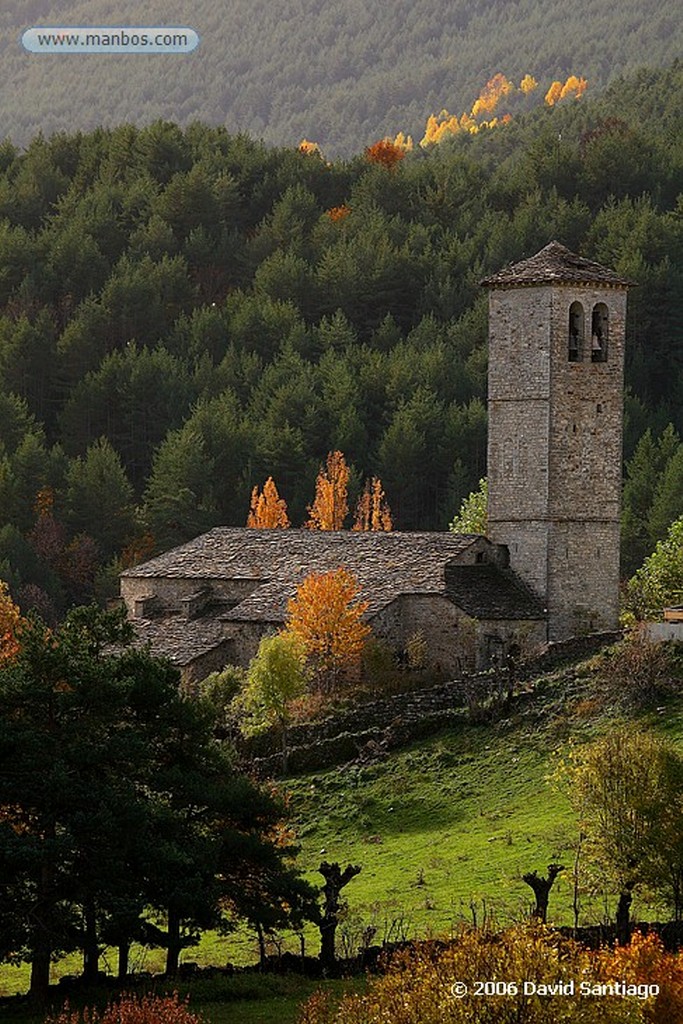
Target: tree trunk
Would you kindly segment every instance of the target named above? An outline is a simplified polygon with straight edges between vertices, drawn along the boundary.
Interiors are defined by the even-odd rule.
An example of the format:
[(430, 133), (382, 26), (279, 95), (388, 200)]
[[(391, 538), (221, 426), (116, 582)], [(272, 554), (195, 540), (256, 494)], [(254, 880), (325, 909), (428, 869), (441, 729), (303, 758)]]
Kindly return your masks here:
[(35, 946), (31, 962), (31, 969), (29, 995), (32, 1001), (39, 1006), (46, 1005), (49, 995), (49, 990), (51, 955), (51, 950), (42, 944)]
[(169, 909), (168, 914), (168, 943), (166, 967), (166, 975), (170, 977), (175, 977), (178, 971), (181, 946), (181, 923), (180, 914), (173, 909)]
[(94, 900), (90, 898), (84, 903), (84, 920), (83, 963), (83, 976), (86, 984), (91, 985), (96, 984), (98, 975), (99, 954), (97, 930), (96, 909)]
[(263, 928), (260, 922), (256, 922), (256, 928), (258, 939), (260, 962), (261, 968), (264, 969), (266, 965), (266, 952), (265, 937)]
[(624, 888), (620, 894), (616, 914), (616, 934), (617, 940), (620, 945), (627, 945), (631, 939), (630, 930), (630, 909), (633, 897), (632, 891), (633, 885), (629, 885)]
[(342, 890), (362, 869), (358, 866), (348, 865), (342, 873), (339, 863), (322, 862), (318, 870), (326, 880), (323, 889), (324, 901), (323, 910), (319, 920), (319, 927), (321, 939), (320, 961), (325, 968), (333, 968), (336, 961), (335, 948), (335, 938), (341, 907), (340, 894)]
[(282, 771), (285, 776), (288, 769), (288, 729), (287, 724), (283, 719), (281, 722), (281, 740), (282, 744), (281, 748), (282, 758)]
[(119, 944), (118, 949), (118, 980), (125, 980), (129, 972), (130, 942), (124, 942)]
[[(49, 995), (50, 968), (52, 951), (52, 942), (48, 922), (54, 910), (52, 893), (54, 872), (52, 864), (45, 858), (40, 868), (40, 876), (37, 888), (37, 904), (34, 915), (37, 923), (36, 933), (33, 941), (31, 954), (31, 972), (29, 994), (35, 1004), (41, 1006), (46, 1005)], [(49, 828), (49, 837), (54, 838), (54, 829)]]
[(331, 919), (320, 922), (321, 943), (320, 954), (320, 960), (324, 967), (329, 968), (333, 967), (336, 961), (335, 941), (338, 919), (332, 917)]

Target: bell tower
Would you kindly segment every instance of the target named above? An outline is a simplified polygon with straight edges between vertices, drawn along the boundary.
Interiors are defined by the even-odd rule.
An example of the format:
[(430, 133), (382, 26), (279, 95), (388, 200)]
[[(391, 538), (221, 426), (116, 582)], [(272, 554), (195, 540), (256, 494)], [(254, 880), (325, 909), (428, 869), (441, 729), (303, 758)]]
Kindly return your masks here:
[(616, 628), (618, 620), (624, 354), (626, 293), (629, 283), (607, 268), (570, 252), (554, 241), (532, 257), (509, 267), (482, 282), (489, 290), (488, 483), (488, 535), (492, 541), (508, 546), (511, 567), (536, 593), (548, 610), (548, 639), (558, 640), (586, 632)]

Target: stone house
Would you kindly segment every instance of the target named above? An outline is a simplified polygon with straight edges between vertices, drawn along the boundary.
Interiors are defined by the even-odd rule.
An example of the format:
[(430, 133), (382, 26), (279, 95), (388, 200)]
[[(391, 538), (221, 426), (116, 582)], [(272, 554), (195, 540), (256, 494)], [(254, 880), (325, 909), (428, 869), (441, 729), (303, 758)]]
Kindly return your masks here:
[(270, 530), (219, 527), (126, 572), (121, 575), (121, 593), (140, 641), (149, 642), (155, 654), (167, 656), (181, 669), (185, 682), (194, 683), (229, 662), (245, 666), (257, 650), (261, 637), (283, 627), (289, 599), (306, 575), (343, 568), (355, 574), (368, 607), (365, 617), (376, 635), (400, 656), (413, 635), (425, 637), (431, 667), (451, 676), (483, 667), (501, 658), (510, 639), (524, 637), (541, 644), (546, 636), (545, 611), (535, 597), (506, 567), (506, 552), (481, 536), (444, 533), (317, 531), (302, 529)]
[(190, 682), (229, 662), (245, 665), (256, 650), (261, 637), (283, 625), (288, 600), (306, 574), (344, 567), (357, 576), (372, 630), (400, 654), (415, 633), (425, 637), (431, 666), (453, 676), (503, 660), (511, 643), (523, 636), (536, 643), (617, 628), (618, 616), (624, 350), (627, 280), (553, 241), (538, 253), (481, 282), (489, 289), (489, 340), (488, 537), (442, 533), (368, 533), (218, 528), (121, 575), (121, 592), (140, 640), (149, 641), (154, 652), (170, 656)]

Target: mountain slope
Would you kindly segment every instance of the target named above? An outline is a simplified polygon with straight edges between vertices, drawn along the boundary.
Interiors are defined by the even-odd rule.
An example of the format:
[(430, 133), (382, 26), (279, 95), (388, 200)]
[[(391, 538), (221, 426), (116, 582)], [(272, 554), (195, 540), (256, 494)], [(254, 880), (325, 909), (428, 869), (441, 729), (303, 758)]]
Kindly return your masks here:
[[(538, 100), (552, 80), (574, 73), (586, 76), (593, 92), (623, 72), (643, 64), (668, 65), (683, 49), (683, 22), (675, 17), (667, 0), (621, 0), (616, 15), (611, 0), (578, 0), (561, 8), (534, 0), (454, 0), (445, 6), (436, 0), (394, 0), (390, 6), (379, 0), (232, 0), (218, 4), (211, 0), (117, 0), (81, 0), (6, 0), (0, 13), (0, 45), (5, 87), (0, 98), (0, 133), (22, 144), (35, 132), (82, 129), (129, 120), (142, 124), (160, 117), (186, 122), (198, 119), (249, 132), (271, 143), (294, 145), (304, 136), (317, 140), (328, 155), (354, 153), (380, 136), (405, 130), (421, 138), (427, 116), (444, 108), (468, 110), (486, 80), (500, 70), (517, 83), (527, 71), (540, 81)], [(201, 44), (191, 55), (29, 55), (20, 47), (20, 34), (26, 27), (38, 25), (188, 25), (200, 32)]]

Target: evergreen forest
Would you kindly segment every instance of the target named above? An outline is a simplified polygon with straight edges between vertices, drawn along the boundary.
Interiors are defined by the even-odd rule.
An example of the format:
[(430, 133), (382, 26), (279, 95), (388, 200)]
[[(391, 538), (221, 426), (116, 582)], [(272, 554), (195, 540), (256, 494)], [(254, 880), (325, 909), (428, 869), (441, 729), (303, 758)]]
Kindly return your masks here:
[[(419, 140), (428, 117), (444, 108), (461, 110), (471, 104), (488, 77), (499, 71), (517, 82), (529, 72), (547, 89), (552, 80), (575, 74), (586, 76), (592, 96), (616, 78), (642, 66), (665, 67), (683, 52), (683, 20), (670, 0), (619, 0), (616, 11), (613, 0), (579, 0), (561, 5), (538, 0), (402, 0), (342, 0), (143, 0), (3, 0), (0, 11), (0, 52), (4, 76), (0, 104), (0, 133), (25, 146), (37, 132), (84, 130), (130, 122), (143, 126), (162, 118), (186, 125), (196, 120), (253, 136), (272, 145), (297, 145), (303, 137), (317, 141), (328, 155), (348, 157), (382, 136), (404, 131)], [(202, 42), (192, 54), (149, 55), (27, 54), (20, 44), (22, 32), (32, 26), (113, 26), (187, 26), (196, 30)]]
[(56, 621), (71, 604), (113, 595), (121, 568), (218, 524), (245, 525), (252, 488), (272, 474), (295, 526), (304, 522), (320, 465), (329, 451), (342, 450), (351, 468), (352, 497), (370, 476), (381, 477), (396, 529), (443, 529), (486, 471), (487, 298), (480, 279), (556, 240), (638, 282), (629, 295), (625, 461), (625, 572), (633, 572), (683, 506), (683, 139), (683, 64), (655, 71), (642, 70), (616, 80), (600, 95), (537, 106), (490, 130), (459, 133), (425, 149), (384, 145), (330, 163), (317, 149), (271, 148), (249, 135), (195, 122), (184, 127), (165, 121), (34, 137), (22, 151), (7, 139), (0, 147), (0, 569), (20, 607)]

